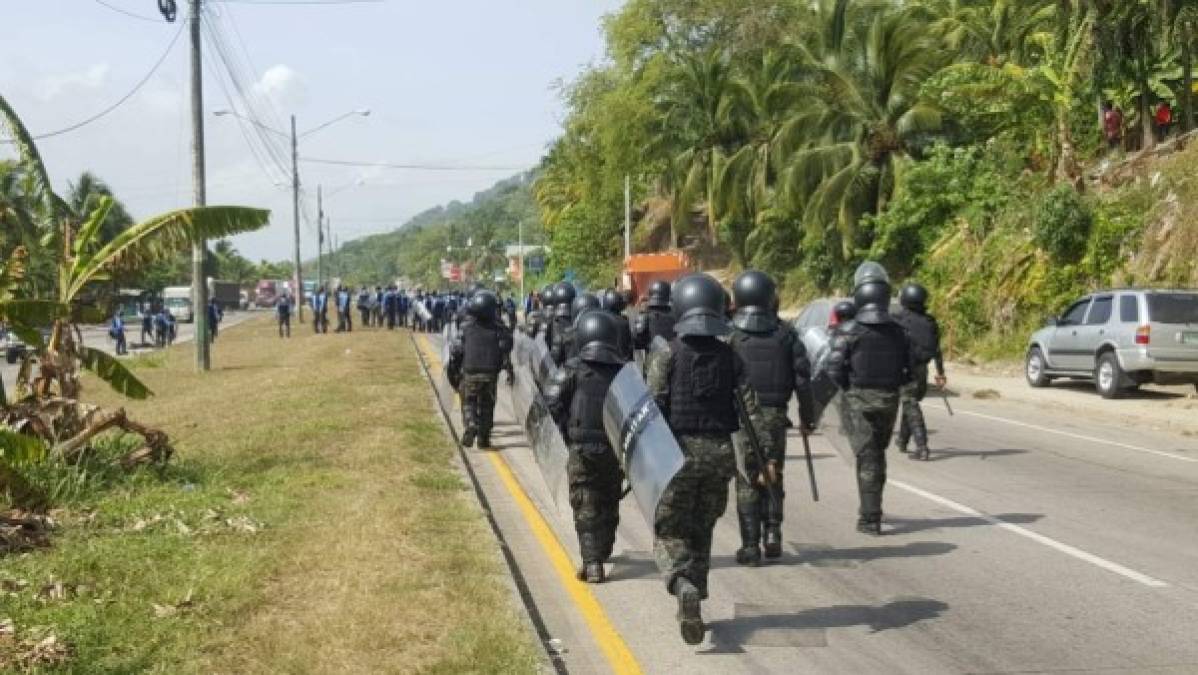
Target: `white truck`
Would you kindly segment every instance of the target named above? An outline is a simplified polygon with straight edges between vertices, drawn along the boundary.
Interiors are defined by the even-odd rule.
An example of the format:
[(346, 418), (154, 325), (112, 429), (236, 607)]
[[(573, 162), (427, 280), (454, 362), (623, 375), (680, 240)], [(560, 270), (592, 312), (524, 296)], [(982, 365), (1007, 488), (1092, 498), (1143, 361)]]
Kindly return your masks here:
[(183, 322), (190, 322), (194, 320), (190, 286), (165, 287), (162, 292), (162, 299), (164, 307), (177, 320)]

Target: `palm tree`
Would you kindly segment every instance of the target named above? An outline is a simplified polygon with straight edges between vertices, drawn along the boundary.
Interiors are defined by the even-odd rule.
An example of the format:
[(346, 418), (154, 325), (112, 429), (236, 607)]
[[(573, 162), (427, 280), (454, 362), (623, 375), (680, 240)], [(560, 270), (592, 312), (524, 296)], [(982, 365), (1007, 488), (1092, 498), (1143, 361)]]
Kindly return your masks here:
[(838, 237), (843, 259), (850, 259), (857, 244), (857, 223), (864, 214), (880, 212), (887, 204), (904, 163), (908, 161), (918, 141), (941, 128), (941, 113), (935, 106), (920, 99), (919, 88), (943, 63), (944, 57), (920, 10), (882, 5), (853, 8), (841, 0), (827, 10), (821, 40), (804, 50), (811, 83), (804, 107), (779, 145), (788, 155), (784, 181), (788, 204), (800, 213), (810, 235)]
[[(149, 457), (164, 459), (170, 451), (165, 434), (128, 421), (122, 409), (104, 416), (78, 401), (81, 369), (87, 369), (121, 393), (132, 398), (144, 398), (152, 392), (114, 357), (100, 350), (84, 345), (77, 325), (84, 317), (95, 317), (99, 311), (86, 300), (83, 292), (94, 284), (189, 248), (195, 240), (218, 238), (263, 227), (268, 223), (269, 211), (227, 206), (184, 209), (162, 214), (124, 229), (105, 242), (100, 233), (112, 215), (113, 197), (100, 194), (90, 212), (78, 213), (51, 189), (49, 177), (28, 131), (4, 98), (0, 96), (0, 120), (12, 137), (32, 200), (28, 216), (46, 244), (38, 252), (56, 268), (56, 290), (48, 297), (30, 297), (13, 290), (12, 281), (0, 285), (0, 315), (36, 348), (36, 354), (23, 363), (18, 385), (24, 397), (0, 410), (0, 421), (6, 428), (54, 442), (54, 453), (68, 456), (81, 451), (95, 434), (115, 426), (144, 436)], [(50, 339), (44, 342), (36, 327), (51, 325)], [(12, 261), (4, 267), (8, 279), (19, 279)], [(37, 367), (36, 375), (31, 375), (33, 361)]]

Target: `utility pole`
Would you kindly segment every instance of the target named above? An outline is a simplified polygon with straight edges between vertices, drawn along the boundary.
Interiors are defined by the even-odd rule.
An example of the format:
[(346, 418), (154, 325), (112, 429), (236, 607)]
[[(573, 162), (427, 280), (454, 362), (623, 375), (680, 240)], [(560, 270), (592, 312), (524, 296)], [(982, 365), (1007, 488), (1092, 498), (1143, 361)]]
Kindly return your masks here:
[(625, 259), (629, 258), (631, 254), (630, 234), (631, 230), (631, 193), (630, 176), (626, 174), (625, 179), (624, 193), (625, 221), (624, 234), (625, 254)]
[(292, 161), (293, 172), (292, 177), (293, 216), (294, 238), (294, 277), (296, 285), (297, 301), (297, 322), (303, 324), (304, 291), (301, 264), (300, 229), (299, 196), (298, 145), (296, 126), (296, 119), (293, 113), (290, 118)]
[[(192, 132), (193, 187), (194, 205), (200, 207), (206, 206), (206, 186), (204, 144), (201, 39), (200, 23), (201, 17), (201, 0), (190, 0), (189, 30), (190, 38), (190, 76)], [(197, 371), (206, 371), (210, 369), (209, 333), (207, 307), (207, 287), (204, 266), (207, 251), (205, 241), (197, 238), (192, 245), (192, 304), (195, 333), (195, 366)]]
[(518, 220), (518, 260), (520, 279), (520, 306), (523, 307), (525, 295), (525, 253), (523, 243), (522, 230), (523, 220)]
[(324, 217), (322, 205), (322, 186), (318, 184), (317, 188), (318, 242), (317, 273), (317, 286), (323, 285), (323, 275), (322, 271), (323, 257), (323, 242), (324, 238), (323, 225)]

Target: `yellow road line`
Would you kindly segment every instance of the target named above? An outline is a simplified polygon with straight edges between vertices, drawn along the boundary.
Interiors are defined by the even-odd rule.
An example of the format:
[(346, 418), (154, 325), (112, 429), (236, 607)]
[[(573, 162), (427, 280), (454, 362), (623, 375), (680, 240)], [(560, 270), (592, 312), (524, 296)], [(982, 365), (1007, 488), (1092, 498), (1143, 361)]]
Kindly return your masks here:
[[(614, 673), (631, 675), (643, 673), (642, 668), (588, 585), (577, 579), (574, 567), (569, 555), (554, 532), (520, 484), (509, 464), (499, 451), (486, 453), (501, 481), (517, 505), (527, 524), (554, 568), (559, 580), (584, 619), (592, 635)], [(424, 335), (421, 342), (427, 361), (440, 369), (440, 359), (433, 348), (428, 336)]]

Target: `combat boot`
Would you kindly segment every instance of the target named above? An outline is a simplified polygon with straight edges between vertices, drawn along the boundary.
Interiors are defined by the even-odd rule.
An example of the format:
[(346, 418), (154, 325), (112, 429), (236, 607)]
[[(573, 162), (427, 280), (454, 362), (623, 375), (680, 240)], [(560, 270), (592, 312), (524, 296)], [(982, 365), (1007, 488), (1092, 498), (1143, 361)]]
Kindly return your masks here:
[(680, 624), (680, 632), (685, 643), (691, 645), (700, 644), (703, 640), (706, 628), (703, 622), (701, 614), (701, 595), (698, 589), (685, 577), (679, 577), (674, 584), (674, 593), (678, 600), (678, 607), (677, 618)]
[(471, 448), (475, 441), (475, 437), (476, 433), (474, 429), (470, 427), (468, 427), (463, 434), (461, 440), (462, 446), (465, 448)]
[(877, 536), (882, 534), (880, 520), (876, 520), (863, 518), (859, 518), (857, 525), (857, 531), (861, 533)]
[(736, 560), (739, 565), (758, 566), (761, 560), (761, 551), (759, 547), (759, 543), (761, 536), (761, 526), (759, 516), (755, 511), (751, 513), (738, 513), (739, 522), (742, 541), (742, 547), (736, 551)]
[(928, 461), (930, 460), (930, 450), (926, 446), (921, 448), (917, 448), (915, 452), (908, 457), (913, 460)]
[(775, 559), (781, 557), (782, 553), (782, 538), (780, 525), (776, 524), (771, 524), (766, 526), (764, 540), (764, 554), (766, 558)]
[(583, 580), (591, 584), (597, 584), (605, 582), (605, 570), (602, 563), (593, 561), (584, 563), (582, 574)]
[(492, 449), (492, 445), (489, 436), (479, 436), (477, 448), (482, 449)]

